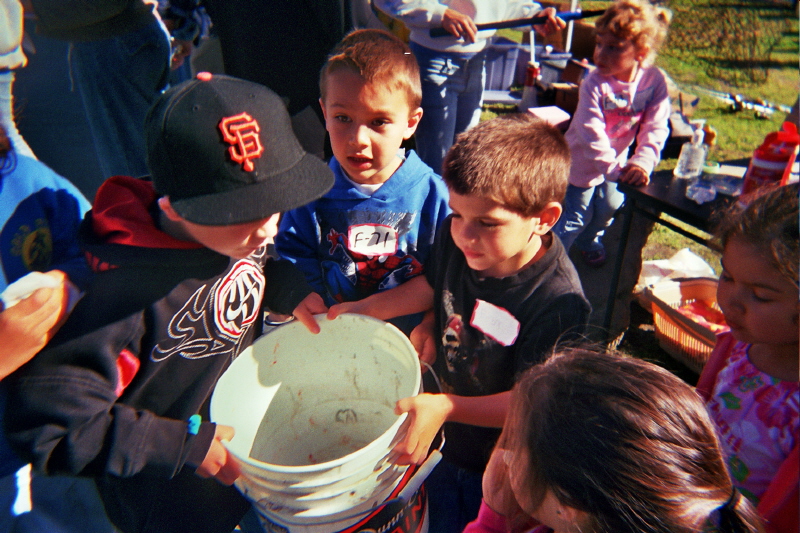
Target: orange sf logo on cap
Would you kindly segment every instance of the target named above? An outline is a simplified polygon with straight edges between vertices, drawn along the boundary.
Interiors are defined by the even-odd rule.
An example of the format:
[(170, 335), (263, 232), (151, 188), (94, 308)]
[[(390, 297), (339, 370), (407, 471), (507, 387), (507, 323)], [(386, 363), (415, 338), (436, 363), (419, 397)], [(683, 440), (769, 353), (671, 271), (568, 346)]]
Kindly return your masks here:
[(244, 170), (250, 172), (254, 170), (253, 159), (259, 158), (264, 151), (258, 135), (260, 128), (257, 122), (247, 113), (243, 112), (237, 115), (223, 118), (219, 124), (219, 128), (222, 133), (224, 141), (231, 145), (228, 149), (231, 159), (237, 163), (241, 163)]

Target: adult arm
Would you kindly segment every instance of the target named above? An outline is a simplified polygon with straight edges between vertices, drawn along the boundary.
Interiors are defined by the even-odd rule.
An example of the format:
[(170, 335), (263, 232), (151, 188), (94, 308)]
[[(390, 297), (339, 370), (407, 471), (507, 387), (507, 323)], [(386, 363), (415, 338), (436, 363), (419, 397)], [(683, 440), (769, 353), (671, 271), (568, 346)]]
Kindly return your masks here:
[(374, 0), (374, 5), (380, 10), (392, 17), (401, 19), (405, 25), (411, 27), (426, 28), (441, 27), (446, 11), (449, 9), (447, 5), (435, 0)]
[(28, 361), (47, 344), (66, 318), (70, 293), (65, 273), (58, 271), (51, 271), (46, 274), (58, 282), (57, 287), (45, 287), (38, 289), (12, 307), (3, 310), (0, 315), (0, 379), (4, 378)]

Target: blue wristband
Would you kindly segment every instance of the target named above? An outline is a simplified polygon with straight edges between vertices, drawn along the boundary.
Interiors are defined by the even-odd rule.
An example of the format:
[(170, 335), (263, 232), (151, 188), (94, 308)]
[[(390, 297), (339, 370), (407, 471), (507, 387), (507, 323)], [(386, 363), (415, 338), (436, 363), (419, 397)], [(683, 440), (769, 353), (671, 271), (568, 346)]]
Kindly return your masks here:
[(189, 418), (188, 423), (187, 430), (188, 434), (193, 435), (197, 435), (201, 424), (202, 418), (199, 414), (194, 414)]

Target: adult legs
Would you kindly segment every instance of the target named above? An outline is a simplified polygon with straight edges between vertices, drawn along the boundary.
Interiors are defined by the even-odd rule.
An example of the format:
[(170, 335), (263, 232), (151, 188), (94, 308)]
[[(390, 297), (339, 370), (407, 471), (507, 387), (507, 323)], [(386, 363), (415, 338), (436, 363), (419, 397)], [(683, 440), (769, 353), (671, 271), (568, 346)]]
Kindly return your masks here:
[(144, 120), (147, 112), (160, 93), (166, 88), (170, 69), (170, 48), (169, 35), (161, 22), (157, 20), (151, 24), (121, 36), (97, 41), (73, 42), (70, 46), (70, 62), (75, 83), (79, 89), (102, 170), (104, 179), (114, 175), (142, 176), (148, 174), (145, 159)]
[(469, 522), (473, 521), (477, 516), (482, 497), (482, 474), (460, 468), (443, 459), (434, 469), (425, 481), (425, 486), (428, 493), (429, 519), (429, 533), (461, 533)]
[(480, 120), (483, 97), (483, 91), (485, 84), (485, 64), (486, 54), (485, 50), (467, 60), (463, 72), (462, 80), (463, 85), (458, 95), (455, 129), (451, 144), (455, 141), (455, 137), (459, 134), (478, 124)]
[(417, 152), (421, 159), (438, 173), (441, 173), (443, 159), (458, 133), (477, 123), (480, 118), (484, 74), (485, 52), (474, 54), (463, 54), (440, 52), (420, 46), (412, 42), (410, 46), (420, 66), (422, 86), (422, 100), (423, 116), (416, 131), (416, 140)]

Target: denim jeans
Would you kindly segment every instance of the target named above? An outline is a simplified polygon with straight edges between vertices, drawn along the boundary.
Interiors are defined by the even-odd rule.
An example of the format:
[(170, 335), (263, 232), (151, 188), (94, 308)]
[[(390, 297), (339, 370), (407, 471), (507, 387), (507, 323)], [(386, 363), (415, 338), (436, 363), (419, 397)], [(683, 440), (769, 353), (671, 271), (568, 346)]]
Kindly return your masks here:
[(67, 476), (46, 476), (35, 472), (31, 475), (30, 490), (30, 509), (15, 515), (14, 502), (18, 503), (18, 485), (15, 473), (0, 478), (0, 531), (19, 533), (113, 533), (118, 532), (108, 519), (93, 479)]
[(603, 249), (602, 238), (606, 229), (611, 225), (615, 212), (620, 208), (624, 201), (624, 194), (618, 191), (616, 182), (606, 181), (596, 186), (584, 188), (569, 184), (565, 198), (563, 214), (552, 231), (561, 238), (565, 250), (569, 251), (573, 241), (580, 251), (590, 252)]
[(424, 482), (428, 492), (429, 520), (429, 533), (461, 533), (469, 522), (473, 521), (477, 516), (482, 498), (482, 474), (458, 467), (443, 458)]
[(170, 71), (170, 44), (168, 32), (160, 21), (156, 20), (147, 26), (120, 36), (101, 40), (70, 43), (69, 53), (72, 76), (81, 96), (104, 179), (114, 175), (141, 176), (148, 174), (145, 159), (144, 119), (147, 112), (160, 93), (166, 88)]
[(475, 54), (465, 54), (440, 52), (423, 47), (412, 42), (410, 47), (416, 58), (420, 68), (422, 87), (422, 101), (423, 115), (416, 132), (416, 149), (420, 158), (436, 172), (441, 174), (444, 157), (458, 134), (477, 124), (480, 119), (483, 91), (485, 80), (485, 50)]

